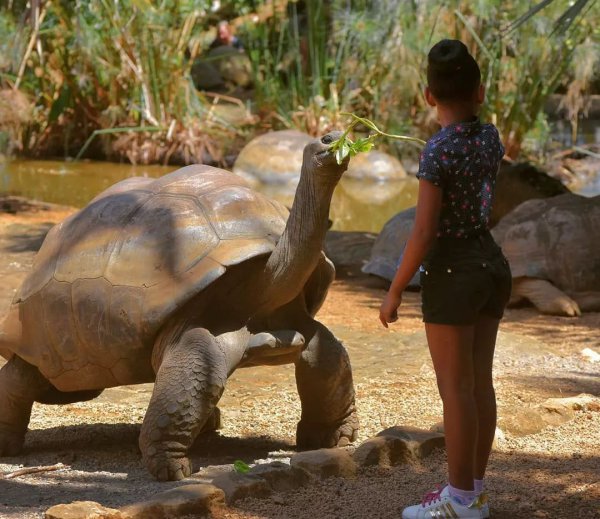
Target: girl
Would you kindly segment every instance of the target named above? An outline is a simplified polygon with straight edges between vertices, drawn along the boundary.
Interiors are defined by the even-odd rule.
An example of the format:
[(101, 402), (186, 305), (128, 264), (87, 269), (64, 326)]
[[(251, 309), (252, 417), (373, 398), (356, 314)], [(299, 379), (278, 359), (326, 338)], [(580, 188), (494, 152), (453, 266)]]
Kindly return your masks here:
[(442, 40), (433, 47), (428, 56), (426, 99), (431, 106), (435, 106), (442, 129), (428, 141), (421, 156), (418, 175), (419, 191), (415, 223), (398, 270), (380, 309), (380, 320), (385, 327), (396, 321), (403, 291), (419, 266), (422, 286), (422, 307), (427, 339), (443, 404), (449, 479), (447, 486), (426, 496), (421, 504), (405, 508), (402, 519), (441, 518), (488, 518), (489, 510), (483, 490), (483, 479), (496, 427), (496, 404), (492, 378), (492, 364), (498, 326), (510, 294), (511, 276), (508, 264), (489, 232), (488, 228), (496, 176), (504, 151), (496, 128), (490, 124), (481, 124), (477, 115), (484, 96), (479, 67), (463, 43), (457, 40)]

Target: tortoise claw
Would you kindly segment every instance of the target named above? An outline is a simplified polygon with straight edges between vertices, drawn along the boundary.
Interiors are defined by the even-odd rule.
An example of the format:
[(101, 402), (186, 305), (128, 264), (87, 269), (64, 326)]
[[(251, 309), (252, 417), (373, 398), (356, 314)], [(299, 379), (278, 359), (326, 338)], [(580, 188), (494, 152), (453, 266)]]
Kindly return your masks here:
[(358, 431), (358, 420), (355, 411), (345, 418), (341, 423), (333, 424), (311, 423), (303, 421), (299, 422), (297, 428), (297, 449), (304, 450), (337, 447), (344, 447), (356, 440)]
[(242, 361), (242, 365), (282, 363), (289, 362), (291, 357), (300, 354), (305, 344), (305, 340), (303, 335), (294, 330), (275, 330), (277, 331), (264, 332), (253, 334), (248, 341)]
[(154, 455), (144, 457), (145, 464), (150, 473), (159, 481), (178, 481), (190, 476), (192, 472), (191, 462), (189, 458), (185, 457), (173, 457), (173, 455), (166, 452), (157, 451)]

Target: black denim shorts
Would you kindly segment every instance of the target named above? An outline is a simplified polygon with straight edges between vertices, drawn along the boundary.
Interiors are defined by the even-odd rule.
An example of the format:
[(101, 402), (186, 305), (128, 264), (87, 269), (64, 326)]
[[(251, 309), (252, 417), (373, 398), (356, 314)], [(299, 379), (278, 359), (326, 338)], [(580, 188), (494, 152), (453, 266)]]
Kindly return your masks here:
[(489, 233), (485, 233), (479, 236), (467, 239), (438, 239), (425, 259), (420, 276), (422, 291), (422, 303), (423, 321), (427, 323), (454, 325), (473, 325), (481, 314), (501, 319), (510, 297), (512, 283), (510, 267), (502, 252)]

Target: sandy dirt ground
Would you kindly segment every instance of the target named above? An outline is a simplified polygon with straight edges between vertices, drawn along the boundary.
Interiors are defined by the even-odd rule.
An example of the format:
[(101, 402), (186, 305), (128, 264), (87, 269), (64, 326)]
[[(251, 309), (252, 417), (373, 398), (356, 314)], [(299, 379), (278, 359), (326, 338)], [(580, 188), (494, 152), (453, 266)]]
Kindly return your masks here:
[[(53, 504), (89, 499), (116, 508), (181, 484), (206, 480), (219, 466), (233, 462), (288, 458), (294, 450), (295, 427), (300, 413), (292, 366), (247, 369), (233, 373), (220, 404), (224, 426), (219, 432), (199, 438), (191, 455), (196, 473), (182, 483), (155, 483), (141, 465), (137, 437), (152, 388), (151, 384), (108, 389), (96, 400), (62, 406), (35, 405), (24, 451), (20, 456), (0, 459), (0, 474), (23, 468), (64, 463), (67, 469), (0, 480), (0, 518), (38, 518)], [(600, 396), (599, 366), (580, 353), (587, 348), (600, 352), (600, 313), (590, 313), (575, 319), (539, 315), (533, 308), (509, 309), (500, 329), (495, 365), (495, 380), (499, 405), (499, 426), (505, 432), (492, 456), (487, 478), (493, 518), (600, 518), (600, 411), (578, 411), (572, 421), (523, 436), (511, 433), (509, 425), (528, 416), (531, 409), (550, 397), (565, 397), (586, 393)], [(361, 426), (359, 442), (392, 425), (412, 425), (427, 429), (441, 420), (441, 408), (421, 322), (419, 293), (407, 293), (397, 324), (387, 331), (378, 323), (377, 310), (384, 292), (380, 284), (360, 275), (337, 279), (319, 316), (347, 346), (352, 361)], [(333, 478), (319, 484), (262, 500), (248, 499), (224, 510), (219, 517), (231, 519), (320, 518), (399, 518), (403, 507), (415, 502), (435, 485), (445, 481), (445, 454), (439, 450), (422, 462), (393, 468), (365, 471), (352, 481)], [(49, 226), (69, 213), (58, 208), (20, 207), (14, 214), (0, 212), (0, 312), (4, 311), (31, 264), (32, 258)]]

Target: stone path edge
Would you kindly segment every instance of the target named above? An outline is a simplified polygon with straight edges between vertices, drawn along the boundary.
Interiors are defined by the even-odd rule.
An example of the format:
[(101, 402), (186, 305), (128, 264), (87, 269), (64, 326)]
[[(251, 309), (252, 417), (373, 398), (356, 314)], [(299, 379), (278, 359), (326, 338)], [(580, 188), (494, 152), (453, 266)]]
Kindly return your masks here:
[(377, 466), (389, 467), (418, 460), (427, 456), (436, 448), (444, 448), (444, 437), (442, 433), (410, 427), (396, 426), (385, 430), (354, 448), (328, 448), (299, 452), (292, 456), (289, 464), (279, 461), (255, 465), (246, 474), (232, 471), (220, 473), (209, 483), (191, 483), (162, 492), (147, 500), (124, 506), (118, 509), (109, 508), (91, 501), (80, 501), (52, 506), (45, 513), (45, 519), (151, 519), (174, 518), (192, 515), (196, 517), (211, 517), (217, 510), (246, 498), (266, 498), (277, 492), (285, 492), (313, 484), (330, 477), (355, 478), (361, 468)]

